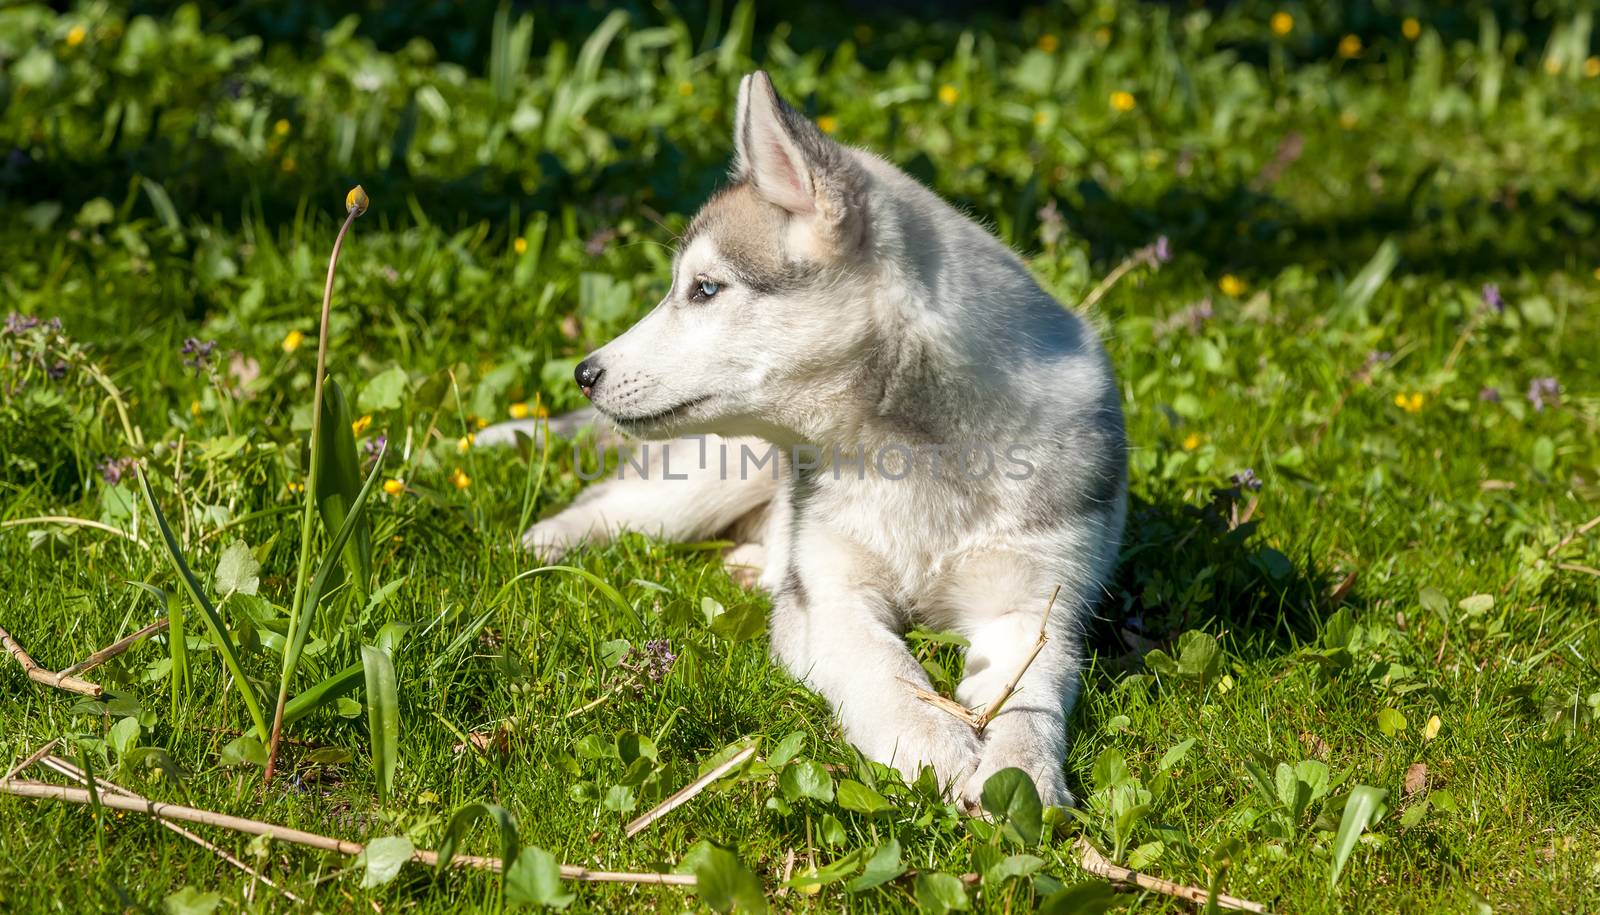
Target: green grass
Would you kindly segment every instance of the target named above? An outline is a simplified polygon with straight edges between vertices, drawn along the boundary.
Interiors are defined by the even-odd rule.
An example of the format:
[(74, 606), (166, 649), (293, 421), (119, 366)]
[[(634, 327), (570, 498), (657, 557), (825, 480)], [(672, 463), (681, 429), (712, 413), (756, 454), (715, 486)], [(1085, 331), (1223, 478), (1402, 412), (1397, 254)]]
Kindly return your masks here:
[[(711, 552), (630, 538), (569, 560), (618, 590), (630, 613), (581, 575), (539, 574), (514, 545), (523, 522), (559, 509), (581, 488), (569, 456), (460, 448), (459, 439), (520, 404), (575, 407), (570, 367), (660, 297), (673, 235), (722, 174), (736, 79), (756, 64), (841, 139), (881, 151), (993, 226), (1063, 302), (1075, 303), (1138, 247), (1168, 235), (1173, 262), (1130, 274), (1094, 307), (1125, 390), (1135, 498), (1121, 570), (1090, 639), (1094, 654), (1065, 766), (1084, 808), (1034, 848), (1037, 872), (964, 890), (977, 911), (1019, 911), (1084, 878), (1072, 861), (1075, 835), (1149, 873), (1296, 911), (1591, 911), (1600, 874), (1600, 529), (1550, 551), (1600, 510), (1600, 171), (1600, 78), (1591, 16), (1560, 6), (1423, 16), (1411, 41), (1400, 8), (1293, 5), (1290, 34), (1273, 35), (1268, 5), (1216, 12), (1074, 4), (1001, 23), (805, 15), (789, 28), (741, 6), (719, 14), (543, 12), (533, 31), (481, 4), (416, 19), (374, 9), (358, 26), (315, 5), (133, 17), (114, 4), (0, 10), (0, 156), (0, 289), (5, 311), (60, 319), (78, 345), (58, 381), (36, 331), (0, 334), (0, 521), (68, 514), (130, 531), (149, 547), (90, 528), (32, 522), (0, 529), (0, 620), (46, 667), (61, 668), (168, 612), (140, 583), (182, 594), (131, 478), (103, 479), (102, 461), (142, 457), (178, 540), (207, 588), (227, 545), (241, 539), (261, 563), (259, 595), (218, 599), (256, 694), (270, 709), (294, 579), (320, 286), (346, 188), (361, 181), (374, 202), (348, 239), (334, 300), (331, 371), (391, 450), (384, 476), (406, 486), (373, 506), (373, 598), (347, 585), (322, 606), (295, 690), (348, 666), (394, 621), (401, 730), (393, 797), (380, 807), (361, 688), (290, 726), (279, 778), (263, 789), (244, 706), (186, 599), (189, 682), (172, 689), (170, 640), (155, 638), (89, 675), (111, 691), (102, 703), (36, 687), (10, 662), (0, 665), (0, 747), (12, 761), (58, 736), (103, 774), (147, 795), (361, 841), (397, 834), (436, 848), (455, 809), (486, 801), (511, 811), (522, 843), (594, 869), (663, 870), (732, 850), (780, 910), (911, 910), (920, 890), (910, 877), (860, 892), (778, 890), (791, 852), (796, 874), (897, 840), (929, 899), (936, 874), (982, 873), (1018, 844), (855, 758), (820, 701), (776, 668), (748, 627), (767, 602), (732, 585)], [(144, 818), (0, 796), (0, 907), (10, 911), (156, 910), (186, 886), (243, 906), (249, 879)], [(496, 910), (497, 880), (412, 867), (368, 890), (350, 860), (206, 832), (327, 912)], [(735, 742), (756, 738), (761, 760), (793, 733), (834, 780), (873, 784), (891, 806), (871, 815), (847, 798), (786, 800), (773, 770), (758, 768), (705, 793), (632, 840), (622, 828)], [(1333, 885), (1343, 798), (1358, 785), (1385, 790), (1388, 814), (1361, 834)], [(577, 885), (577, 909), (703, 906), (682, 890)], [(678, 659), (660, 684), (618, 666), (623, 640), (669, 639)], [(149, 448), (134, 450), (82, 359), (111, 374)], [(958, 671), (959, 651), (921, 640), (916, 648), (944, 683)], [(220, 343), (199, 372), (183, 366), (185, 337)], [(1560, 401), (1536, 410), (1527, 392), (1536, 378), (1557, 378)], [(1122, 894), (1116, 904), (1144, 912), (1180, 908), (1164, 897)], [(495, 855), (499, 841), (479, 825), (462, 849)], [(488, 753), (456, 749), (471, 733), (490, 736)], [(1258, 492), (1229, 482), (1247, 467), (1263, 481)], [(290, 908), (261, 886), (251, 908)], [(1485, 307), (1483, 284), (1498, 284), (1505, 311)]]

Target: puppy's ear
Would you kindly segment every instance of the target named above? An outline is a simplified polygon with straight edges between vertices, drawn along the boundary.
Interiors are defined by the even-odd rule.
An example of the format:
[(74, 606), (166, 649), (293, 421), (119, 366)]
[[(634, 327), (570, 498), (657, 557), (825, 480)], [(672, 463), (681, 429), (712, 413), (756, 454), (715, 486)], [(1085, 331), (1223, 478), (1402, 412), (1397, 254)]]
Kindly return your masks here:
[(748, 182), (763, 199), (810, 224), (820, 240), (830, 247), (848, 247), (858, 240), (865, 223), (865, 176), (843, 149), (779, 97), (767, 73), (759, 70), (744, 77), (740, 85), (734, 129), (736, 153), (732, 170), (735, 180)]

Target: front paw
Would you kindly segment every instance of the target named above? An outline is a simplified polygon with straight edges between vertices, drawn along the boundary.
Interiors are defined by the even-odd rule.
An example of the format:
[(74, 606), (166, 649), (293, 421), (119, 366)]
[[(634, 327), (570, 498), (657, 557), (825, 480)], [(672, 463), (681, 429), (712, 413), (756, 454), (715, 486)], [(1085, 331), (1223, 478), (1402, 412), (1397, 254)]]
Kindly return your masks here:
[(898, 769), (908, 784), (915, 780), (925, 766), (931, 766), (941, 789), (952, 793), (967, 780), (977, 764), (981, 746), (977, 736), (969, 726), (949, 715), (929, 708), (912, 706), (908, 714), (891, 723), (885, 722), (853, 742), (870, 759)]
[(1042, 803), (1047, 807), (1063, 807), (1076, 806), (1076, 802), (1071, 792), (1067, 789), (1062, 771), (1062, 759), (1029, 752), (1016, 748), (990, 744), (983, 747), (976, 769), (961, 788), (959, 802), (968, 813), (976, 814), (982, 811), (982, 791), (990, 777), (1007, 768), (1017, 768), (1027, 773), (1033, 782)]
[(521, 541), (524, 548), (535, 556), (537, 560), (544, 563), (551, 563), (559, 560), (569, 551), (581, 542), (582, 537), (558, 516), (539, 522), (529, 528), (522, 536)]

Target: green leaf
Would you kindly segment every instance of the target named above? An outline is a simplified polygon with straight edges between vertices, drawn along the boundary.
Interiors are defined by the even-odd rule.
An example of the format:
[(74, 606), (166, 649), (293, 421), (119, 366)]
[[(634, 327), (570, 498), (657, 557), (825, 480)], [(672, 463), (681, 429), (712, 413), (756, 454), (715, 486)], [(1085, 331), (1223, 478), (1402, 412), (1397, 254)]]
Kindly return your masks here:
[(847, 837), (843, 825), (833, 813), (823, 815), (819, 823), (818, 835), (825, 844), (836, 847), (845, 844)]
[(1385, 790), (1359, 784), (1352, 790), (1344, 806), (1332, 848), (1334, 863), (1329, 880), (1330, 888), (1336, 885), (1352, 851), (1367, 827), (1381, 817), (1384, 803), (1387, 794)]
[(1220, 670), (1221, 652), (1216, 639), (1208, 633), (1197, 630), (1190, 630), (1180, 635), (1177, 645), (1179, 652), (1178, 666), (1181, 674), (1197, 681), (1203, 686), (1215, 678)]
[(839, 805), (844, 809), (863, 814), (870, 815), (889, 809), (891, 805), (881, 794), (861, 783), (850, 779), (843, 779), (838, 784), (836, 794)]
[(807, 736), (804, 732), (795, 731), (776, 744), (768, 756), (767, 763), (773, 770), (781, 770), (787, 763), (801, 752), (806, 746)]
[(376, 839), (368, 843), (360, 856), (359, 864), (364, 864), (365, 870), (361, 884), (361, 888), (372, 888), (388, 884), (398, 875), (404, 864), (412, 859), (415, 849), (411, 841), (403, 836), (392, 836)]
[(220, 894), (213, 892), (203, 892), (186, 886), (165, 897), (163, 901), (163, 908), (168, 915), (211, 915), (221, 902)]
[(1099, 915), (1110, 909), (1117, 902), (1117, 896), (1111, 885), (1105, 881), (1089, 880), (1067, 887), (1047, 897), (1039, 908), (1039, 915)]
[(1046, 863), (1040, 858), (1026, 853), (1008, 856), (984, 870), (983, 880), (986, 886), (997, 886), (1009, 879), (1027, 877), (1040, 870)]
[(1472, 615), (1481, 614), (1493, 608), (1496, 600), (1492, 594), (1480, 593), (1463, 598), (1458, 604), (1458, 608), (1467, 614)]
[(372, 646), (362, 645), (361, 652), (365, 678), (369, 733), (373, 767), (377, 778), (379, 802), (387, 805), (392, 789), (398, 756), (400, 728), (398, 689), (392, 662), (388, 654)]
[(1013, 767), (1000, 770), (988, 778), (983, 787), (981, 800), (983, 808), (998, 820), (1012, 828), (1024, 846), (1030, 846), (1038, 842), (1041, 833), (1043, 806), (1031, 777), (1023, 769)]
[(1362, 270), (1346, 285), (1341, 296), (1343, 302), (1342, 311), (1359, 316), (1365, 322), (1366, 308), (1376, 294), (1383, 286), (1398, 263), (1400, 255), (1399, 247), (1392, 238), (1386, 238), (1379, 246)]
[(370, 379), (361, 389), (357, 402), (358, 409), (363, 415), (397, 409), (402, 405), (409, 386), (409, 377), (403, 368), (391, 367)]
[[(362, 488), (362, 475), (352, 428), (352, 416), (342, 390), (332, 377), (327, 377), (323, 393), (320, 441), (312, 442), (312, 454), (318, 465), (316, 501), (326, 529), (330, 534), (342, 528)], [(370, 525), (359, 515), (342, 549), (342, 556), (360, 594), (367, 593), (371, 560)]]
[(168, 557), (190, 597), (201, 609), (213, 640), (222, 654), (235, 689), (242, 697), (261, 740), (268, 740), (269, 732), (259, 701), (240, 663), (237, 648), (215, 607), (206, 596), (184, 557), (171, 528), (162, 512), (148, 479), (139, 465), (135, 465), (135, 474), (163, 539)]
[(941, 873), (927, 873), (918, 875), (915, 882), (915, 897), (918, 908), (921, 912), (939, 915), (952, 911), (965, 911), (970, 907), (964, 884), (957, 876)]
[(266, 749), (260, 740), (252, 736), (246, 735), (236, 738), (223, 747), (220, 756), (221, 765), (229, 767), (247, 765), (262, 767), (266, 766), (267, 756)]
[(1451, 622), (1450, 616), (1449, 601), (1446, 595), (1437, 589), (1430, 587), (1423, 587), (1419, 593), (1419, 602), (1422, 606), (1435, 614), (1441, 622), (1447, 625)]
[(110, 746), (119, 758), (125, 756), (128, 752), (136, 747), (141, 731), (140, 723), (136, 717), (125, 717), (120, 719), (112, 726), (109, 736)]
[(259, 584), (260, 564), (243, 541), (235, 540), (226, 547), (219, 559), (214, 575), (214, 587), (222, 594), (234, 593), (246, 595), (256, 595)]
[(443, 874), (449, 867), (461, 840), (473, 823), (480, 819), (490, 820), (498, 825), (500, 838), (500, 855), (503, 862), (514, 862), (520, 846), (516, 823), (508, 811), (498, 805), (476, 802), (459, 808), (452, 814), (439, 845), (436, 873)]
[(858, 893), (881, 885), (895, 879), (905, 872), (906, 868), (902, 862), (902, 848), (896, 839), (890, 838), (886, 843), (878, 847), (868, 859), (861, 874), (846, 884), (845, 888), (848, 893)]
[(520, 852), (505, 873), (505, 899), (512, 906), (537, 906), (565, 910), (576, 898), (575, 894), (567, 892), (562, 882), (559, 863), (551, 853), (539, 847), (529, 847)]
[(1158, 768), (1162, 771), (1170, 770), (1183, 759), (1196, 742), (1196, 738), (1188, 738), (1167, 751), (1158, 762)]
[(1096, 792), (1107, 790), (1128, 780), (1130, 776), (1123, 754), (1114, 748), (1107, 748), (1097, 758), (1091, 774), (1091, 781)]
[(1405, 730), (1407, 726), (1407, 722), (1403, 714), (1392, 708), (1384, 708), (1378, 713), (1377, 722), (1380, 730), (1385, 736), (1393, 737)]
[(686, 854), (677, 870), (692, 873), (697, 877), (697, 892), (701, 902), (720, 913), (737, 909), (742, 912), (763, 913), (768, 912), (768, 905), (760, 881), (733, 853), (702, 840)]
[(602, 800), (602, 806), (606, 809), (621, 813), (629, 812), (638, 806), (636, 793), (633, 787), (623, 784), (618, 784), (610, 787)]
[(801, 759), (784, 769), (779, 778), (779, 787), (786, 799), (792, 802), (802, 797), (809, 798), (825, 803), (830, 803), (834, 800), (835, 792), (832, 776), (821, 763), (810, 759)]

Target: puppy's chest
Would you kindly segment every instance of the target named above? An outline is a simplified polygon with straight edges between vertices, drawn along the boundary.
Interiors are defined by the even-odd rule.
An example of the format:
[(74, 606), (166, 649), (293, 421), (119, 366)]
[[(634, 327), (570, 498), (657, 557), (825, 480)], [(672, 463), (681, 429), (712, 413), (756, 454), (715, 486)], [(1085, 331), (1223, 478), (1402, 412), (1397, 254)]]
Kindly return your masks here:
[(983, 525), (977, 522), (982, 510), (972, 504), (973, 493), (952, 492), (949, 488), (911, 480), (833, 478), (822, 472), (810, 479), (798, 475), (789, 489), (789, 521), (786, 532), (800, 574), (824, 572), (817, 564), (848, 568), (850, 577), (861, 587), (879, 590), (902, 603), (915, 603), (919, 594), (936, 578), (948, 557), (968, 547)]

